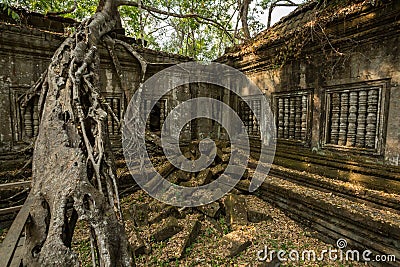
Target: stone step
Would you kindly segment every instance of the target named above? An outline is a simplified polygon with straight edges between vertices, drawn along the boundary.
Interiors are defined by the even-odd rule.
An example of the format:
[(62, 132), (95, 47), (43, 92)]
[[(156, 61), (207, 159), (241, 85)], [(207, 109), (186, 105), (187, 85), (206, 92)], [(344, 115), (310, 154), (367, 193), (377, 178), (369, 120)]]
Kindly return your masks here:
[[(368, 249), (375, 254), (395, 255), (398, 259), (400, 256), (400, 215), (394, 212), (388, 211), (384, 209), (378, 209), (371, 206), (326, 192), (295, 183), (282, 178), (269, 175), (266, 180), (258, 190), (257, 193), (261, 198), (279, 207), (286, 212), (288, 216), (307, 225), (320, 233), (320, 237), (324, 237), (324, 241), (334, 244), (340, 238), (345, 238), (351, 248), (358, 249), (361, 251)], [(236, 187), (241, 190), (247, 190), (250, 181), (241, 181)]]
[[(285, 167), (279, 165), (273, 164), (269, 173), (269, 175), (277, 176), (289, 181), (308, 187), (330, 193), (358, 202), (380, 209), (388, 209), (392, 212), (400, 214), (400, 194), (388, 193), (378, 190), (370, 189), (362, 185), (350, 182), (334, 179), (321, 175), (317, 174)], [(249, 167), (252, 171), (256, 168), (257, 164), (254, 160), (250, 160)]]

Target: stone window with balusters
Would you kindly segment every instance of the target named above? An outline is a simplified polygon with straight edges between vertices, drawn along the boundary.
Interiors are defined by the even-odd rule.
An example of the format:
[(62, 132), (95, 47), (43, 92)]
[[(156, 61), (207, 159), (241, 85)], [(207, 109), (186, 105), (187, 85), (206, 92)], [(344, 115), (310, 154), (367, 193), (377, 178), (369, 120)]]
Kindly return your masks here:
[(243, 100), (239, 101), (239, 116), (243, 123), (246, 129), (248, 134), (251, 136), (259, 136), (260, 134), (260, 125), (258, 119), (261, 119), (261, 100), (256, 97), (254, 97), (246, 99), (246, 101)]
[(13, 125), (14, 138), (12, 139), (16, 142), (25, 141), (30, 142), (28, 141), (37, 136), (39, 131), (39, 107), (38, 109), (39, 96), (35, 96), (29, 101), (25, 107), (22, 107), (20, 101), (23, 98), (25, 91), (29, 89), (28, 87), (26, 88), (11, 88), (10, 94), (11, 98), (11, 106), (12, 112), (11, 121)]
[(361, 152), (380, 154), (382, 149), (384, 134), (385, 106), (386, 91), (387, 85), (386, 81), (369, 82), (369, 83), (327, 88), (325, 91), (325, 132), (323, 146), (327, 147), (357, 150)]
[(296, 91), (273, 93), (273, 104), (276, 123), (277, 135), (278, 140), (286, 142), (303, 144), (304, 145), (308, 145), (310, 141), (311, 131), (311, 116), (312, 112), (311, 108), (312, 98), (312, 90), (300, 90)]
[[(105, 99), (111, 109), (119, 121), (121, 121), (122, 114), (123, 110), (123, 99), (121, 94), (106, 94)], [(112, 114), (108, 113), (107, 120), (107, 124), (108, 132), (111, 137), (115, 137), (120, 135), (120, 126), (118, 122), (114, 118)]]

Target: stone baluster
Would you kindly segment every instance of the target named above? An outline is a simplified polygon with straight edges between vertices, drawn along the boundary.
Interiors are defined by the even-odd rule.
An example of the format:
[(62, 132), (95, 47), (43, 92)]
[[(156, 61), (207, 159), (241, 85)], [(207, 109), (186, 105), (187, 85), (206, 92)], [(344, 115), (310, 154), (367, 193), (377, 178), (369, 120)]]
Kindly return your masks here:
[[(146, 100), (145, 103), (145, 107), (144, 111), (151, 111), (151, 102), (150, 100)], [(150, 129), (150, 115), (146, 121), (146, 129)]]
[(365, 147), (365, 136), (366, 124), (367, 104), (367, 92), (365, 91), (360, 91), (359, 93), (358, 106), (357, 127), (356, 134), (356, 147), (363, 148)]
[[(115, 115), (119, 120), (120, 110), (119, 99), (117, 98), (113, 98), (113, 111)], [(119, 134), (118, 133), (118, 121), (117, 123), (114, 119), (113, 122), (113, 126), (112, 133), (115, 135)]]
[(330, 142), (332, 144), (338, 144), (339, 132), (339, 125), (340, 105), (340, 95), (337, 93), (333, 93), (331, 96), (331, 123)]
[(166, 107), (165, 102), (167, 101), (163, 100), (160, 100), (160, 128), (162, 128), (162, 126), (165, 120), (165, 118), (166, 110), (165, 112)]
[(295, 115), (296, 117), (295, 109), (296, 101), (295, 97), (290, 97), (290, 104), (289, 121), (289, 139), (292, 139), (292, 141), (295, 137)]
[[(120, 99), (116, 98), (114, 98), (113, 101), (113, 111), (117, 118), (120, 119)], [(113, 129), (112, 133), (115, 135), (117, 135), (119, 134), (118, 129), (119, 126), (117, 121), (113, 120)]]
[(254, 110), (256, 116), (255, 125), (255, 134), (259, 135), (260, 133), (260, 122), (263, 118), (261, 116), (261, 101), (259, 100), (257, 100), (253, 103), (255, 103)]
[(247, 128), (246, 125), (245, 110), (244, 101), (240, 101), (238, 105), (239, 105), (239, 116), (242, 121), (244, 126), (246, 127), (244, 128)]
[(308, 110), (308, 104), (307, 97), (305, 94), (301, 99), (301, 139), (302, 141), (306, 141), (307, 137), (307, 128)]
[(348, 121), (349, 103), (349, 94), (346, 92), (342, 92), (344, 93), (341, 93), (340, 115), (339, 134), (339, 140), (338, 144), (344, 146), (346, 145), (347, 138), (347, 134), (348, 124), (347, 126)]
[(33, 127), (32, 112), (32, 108), (31, 106), (27, 106), (26, 110), (25, 108), (24, 119), (24, 128), (26, 137), (31, 138), (33, 137)]
[(284, 98), (284, 138), (287, 139), (289, 138), (289, 119), (290, 105), (289, 98)]
[(301, 140), (301, 129), (302, 119), (301, 121), (302, 115), (302, 108), (301, 106), (302, 100), (301, 96), (297, 96), (295, 99), (295, 136), (295, 140)]
[(253, 132), (253, 117), (254, 119), (253, 113), (251, 107), (249, 107), (247, 108), (248, 116), (248, 130), (249, 134), (252, 134)]
[[(109, 113), (108, 112), (107, 119), (107, 124), (108, 132), (111, 136), (112, 132), (112, 128), (113, 118), (111, 114)], [(112, 105), (113, 107), (113, 103), (111, 98), (106, 98), (106, 100), (111, 109), (113, 110)]]
[(365, 141), (367, 149), (368, 148), (375, 148), (376, 146), (376, 138), (377, 124), (378, 102), (378, 90), (369, 90), (368, 95), (367, 116), (366, 123), (367, 121), (366, 130), (366, 136)]
[(39, 130), (39, 118), (38, 101), (38, 97), (35, 97), (33, 109), (33, 135), (35, 138), (38, 134)]
[(116, 98), (114, 98), (113, 101), (113, 111), (118, 119), (120, 119), (120, 99)]
[(277, 105), (278, 119), (278, 138), (284, 138), (284, 99), (279, 97)]
[(357, 107), (358, 93), (356, 92), (350, 92), (349, 105), (350, 105), (349, 109), (348, 126), (347, 141), (346, 146), (353, 147), (356, 145), (356, 132), (357, 112)]

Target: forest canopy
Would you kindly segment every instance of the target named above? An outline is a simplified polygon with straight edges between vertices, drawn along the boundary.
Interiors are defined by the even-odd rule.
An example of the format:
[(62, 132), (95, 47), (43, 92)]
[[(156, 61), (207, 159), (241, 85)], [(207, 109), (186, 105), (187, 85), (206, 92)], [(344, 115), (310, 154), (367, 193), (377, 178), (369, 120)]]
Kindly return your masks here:
[[(244, 42), (267, 27), (270, 22), (271, 12), (276, 7), (286, 7), (295, 6), (308, 0), (301, 0), (290, 1), (284, 0), (150, 0), (138, 0), (136, 6), (121, 6), (119, 10), (122, 23), (127, 35), (139, 40), (139, 44), (144, 45), (152, 49), (189, 56), (197, 60), (209, 61), (221, 56), (227, 48)], [(11, 7), (21, 7), (30, 11), (46, 14), (55, 14), (81, 21), (88, 18), (96, 12), (98, 2), (91, 0), (67, 0), (63, 1), (57, 0), (0, 0), (5, 4), (4, 8)], [(155, 9), (165, 12), (164, 14), (150, 10)], [(17, 18), (17, 14), (12, 14), (11, 8), (9, 13)]]

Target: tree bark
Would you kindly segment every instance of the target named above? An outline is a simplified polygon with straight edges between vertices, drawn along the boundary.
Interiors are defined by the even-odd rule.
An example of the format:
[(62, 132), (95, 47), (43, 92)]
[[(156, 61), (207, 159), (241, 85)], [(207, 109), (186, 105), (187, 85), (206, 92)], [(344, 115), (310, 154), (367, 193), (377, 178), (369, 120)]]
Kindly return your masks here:
[(66, 39), (56, 52), (52, 59), (41, 87), (40, 105), (41, 121), (38, 135), (36, 140), (32, 164), (32, 192), (34, 200), (26, 227), (26, 236), (24, 266), (79, 266), (78, 258), (70, 249), (76, 221), (85, 219), (90, 227), (92, 240), (96, 247), (97, 255), (95, 260), (99, 266), (133, 266), (134, 262), (129, 249), (120, 211), (113, 158), (106, 128), (106, 107), (101, 102), (99, 86), (99, 63), (98, 46), (102, 41), (102, 37), (121, 25), (116, 3), (111, 0), (100, 1), (97, 12), (90, 19), (83, 22), (72, 36)]
[(245, 39), (250, 39), (251, 37), (251, 36), (248, 24), (248, 13), (250, 5), (250, 4), (252, 0), (242, 0), (240, 6), (240, 12), (239, 14), (242, 26), (242, 28)]

